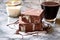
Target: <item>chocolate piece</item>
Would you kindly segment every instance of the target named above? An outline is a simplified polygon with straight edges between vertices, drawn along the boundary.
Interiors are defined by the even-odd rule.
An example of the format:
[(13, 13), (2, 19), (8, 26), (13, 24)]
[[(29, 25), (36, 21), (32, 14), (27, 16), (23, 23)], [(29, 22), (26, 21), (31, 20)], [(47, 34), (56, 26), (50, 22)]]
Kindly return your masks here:
[(25, 24), (19, 24), (19, 31), (29, 32), (38, 31), (42, 31), (43, 30), (42, 23), (37, 23), (35, 24), (29, 23)]
[(25, 32), (32, 32), (33, 30), (33, 24), (26, 24), (25, 27)]
[(33, 30), (33, 24), (19, 24), (19, 31), (30, 32), (34, 31)]
[(33, 24), (31, 23), (26, 23), (21, 20), (21, 17), (19, 17), (20, 21), (19, 19), (19, 31), (30, 32), (34, 31), (33, 30)]
[[(43, 10), (31, 9), (28, 11), (22, 12), (23, 18), (22, 16), (22, 21), (26, 22), (27, 23), (40, 23), (38, 22), (42, 21), (43, 15)], [(28, 18), (28, 19), (27, 20), (27, 18)]]
[(39, 31), (43, 30), (42, 23), (43, 13), (44, 15), (43, 10), (31, 9), (28, 11), (26, 11), (21, 14), (23, 15), (20, 15), (19, 20), (19, 31), (30, 32), (37, 31)]
[(41, 16), (30, 16), (31, 23), (40, 23), (41, 22), (42, 24), (42, 19), (44, 14), (44, 10), (40, 15)]
[(23, 21), (27, 23), (29, 23), (29, 16), (23, 16), (22, 18), (22, 22)]
[(33, 31), (39, 31), (43, 30), (42, 23), (36, 23), (35, 26), (35, 30)]
[(39, 23), (40, 21), (40, 17), (36, 16), (30, 16), (31, 23)]

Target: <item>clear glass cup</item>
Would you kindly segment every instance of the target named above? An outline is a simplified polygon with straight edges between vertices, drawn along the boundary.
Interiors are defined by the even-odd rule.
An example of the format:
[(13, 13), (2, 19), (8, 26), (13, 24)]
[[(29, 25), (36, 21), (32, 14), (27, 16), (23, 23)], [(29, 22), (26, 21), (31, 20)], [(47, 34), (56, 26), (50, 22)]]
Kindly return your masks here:
[(43, 1), (41, 5), (42, 9), (44, 9), (45, 14), (44, 12), (44, 18), (48, 21), (55, 21), (56, 20), (57, 12), (58, 14), (59, 5), (59, 1), (50, 0), (46, 0), (44, 3)]
[[(41, 4), (41, 8), (44, 10), (44, 14), (43, 23), (44, 27), (43, 31), (44, 29), (47, 33), (53, 33), (54, 31), (54, 27), (56, 27), (56, 17), (59, 10), (59, 5), (60, 7), (59, 0), (43, 0)], [(45, 30), (45, 29), (46, 29), (47, 30)]]
[(21, 13), (21, 9), (22, 5), (21, 4), (22, 2), (18, 0), (10, 0), (6, 2), (6, 7), (7, 13), (9, 17), (19, 17), (19, 16)]
[[(41, 8), (44, 9), (44, 19), (45, 25), (47, 23), (48, 26), (49, 24), (50, 23), (55, 24), (56, 18), (59, 8), (60, 4), (59, 6), (59, 0), (44, 0), (41, 4)], [(46, 21), (47, 22), (45, 22), (45, 21)]]

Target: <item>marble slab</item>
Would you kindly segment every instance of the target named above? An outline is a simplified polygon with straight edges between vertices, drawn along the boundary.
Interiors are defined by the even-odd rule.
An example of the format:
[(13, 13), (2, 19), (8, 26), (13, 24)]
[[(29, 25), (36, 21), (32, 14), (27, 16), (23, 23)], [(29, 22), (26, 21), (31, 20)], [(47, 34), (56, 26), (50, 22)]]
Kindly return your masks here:
[[(38, 36), (32, 36), (28, 38), (23, 38), (23, 39), (19, 36), (21, 35), (18, 35), (14, 34), (18, 28), (17, 26), (16, 29), (12, 29), (5, 25), (9, 24), (7, 23), (12, 23), (16, 21), (17, 20), (19, 19), (17, 18), (12, 18), (8, 17), (6, 10), (6, 7), (4, 3), (3, 3), (1, 4), (0, 5), (0, 40), (34, 40), (32, 39), (39, 40), (60, 40), (60, 19), (58, 19), (56, 23), (56, 27), (52, 27), (54, 28), (54, 32), (50, 34), (44, 34), (44, 33), (41, 35), (37, 37)], [(30, 3), (27, 3), (26, 3), (22, 9), (22, 11), (23, 11), (30, 7), (31, 6), (31, 8), (33, 8), (37, 9), (38, 8), (39, 10), (40, 6), (41, 5), (37, 5), (31, 3), (32, 4), (30, 5), (29, 6)], [(60, 8), (59, 11), (57, 18), (60, 18)], [(16, 28), (14, 26), (11, 27)]]

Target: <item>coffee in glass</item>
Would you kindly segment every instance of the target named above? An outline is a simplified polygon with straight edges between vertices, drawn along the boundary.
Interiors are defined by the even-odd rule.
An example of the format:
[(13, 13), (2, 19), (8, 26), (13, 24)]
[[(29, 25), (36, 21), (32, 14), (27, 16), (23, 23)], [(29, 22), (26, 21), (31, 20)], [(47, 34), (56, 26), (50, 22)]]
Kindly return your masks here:
[(47, 20), (52, 20), (56, 18), (59, 7), (59, 3), (54, 2), (50, 1), (46, 1), (48, 2), (43, 2), (41, 5), (42, 9), (44, 9), (44, 18)]

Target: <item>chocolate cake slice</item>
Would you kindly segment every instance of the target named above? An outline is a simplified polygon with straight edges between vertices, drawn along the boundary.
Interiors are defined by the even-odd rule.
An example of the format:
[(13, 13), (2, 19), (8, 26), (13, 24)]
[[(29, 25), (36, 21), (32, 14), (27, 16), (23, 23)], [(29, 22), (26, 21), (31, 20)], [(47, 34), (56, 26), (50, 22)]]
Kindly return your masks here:
[(25, 32), (33, 32), (33, 24), (25, 24)]
[(26, 32), (33, 32), (33, 24), (31, 23), (26, 23), (22, 21), (20, 21), (19, 26), (19, 31)]
[(18, 28), (19, 31), (28, 32), (39, 31), (43, 30), (42, 23), (43, 14), (43, 10), (33, 9), (28, 9), (28, 11), (22, 12), (19, 18), (19, 30)]
[(22, 21), (26, 22), (27, 23), (40, 23), (42, 21), (43, 15), (43, 10), (35, 9), (30, 9), (28, 10), (27, 10), (21, 13), (23, 16), (22, 17)]
[(22, 22), (23, 21), (27, 23), (29, 23), (29, 16), (23, 16), (22, 18)]
[(32, 32), (33, 30), (33, 24), (31, 23), (25, 23), (25, 22), (20, 19), (22, 19), (20, 15), (19, 20), (20, 18), (19, 23), (19, 31), (26, 32)]
[(42, 31), (43, 30), (42, 23), (36, 23), (35, 26), (35, 30), (33, 31)]

